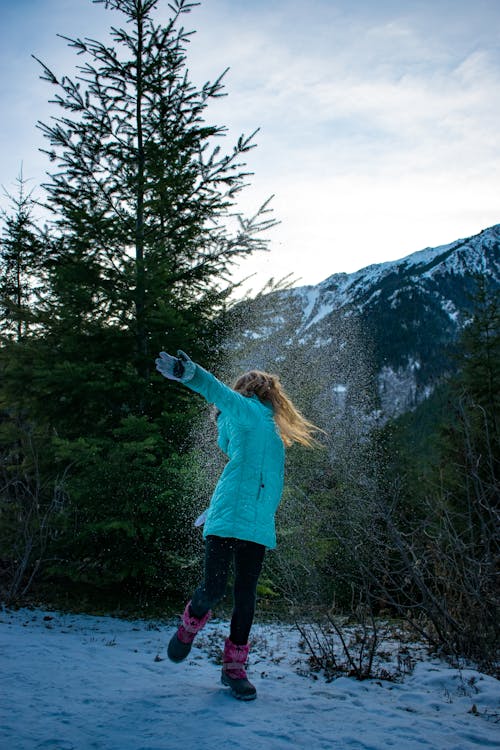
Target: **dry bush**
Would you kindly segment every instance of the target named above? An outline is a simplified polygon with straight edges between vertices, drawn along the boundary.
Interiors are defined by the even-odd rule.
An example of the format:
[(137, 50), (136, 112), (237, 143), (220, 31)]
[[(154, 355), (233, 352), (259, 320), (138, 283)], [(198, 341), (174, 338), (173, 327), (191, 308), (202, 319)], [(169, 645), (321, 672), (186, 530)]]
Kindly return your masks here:
[[(447, 483), (421, 496), (418, 507), (408, 512), (398, 482), (394, 482), (389, 493), (375, 495), (368, 508), (371, 521), (368, 527), (355, 516), (348, 517), (341, 526), (332, 524), (330, 530), (356, 574), (358, 587), (369, 585), (373, 597), (378, 597), (378, 606), (406, 620), (419, 635), (429, 642), (436, 651), (452, 657), (470, 659), (490, 673), (497, 673), (499, 661), (498, 579), (499, 545), (499, 488), (496, 479), (496, 458), (485, 430), (480, 441), (475, 439), (469, 408), (461, 412), (463, 441), (462, 460), (459, 489)], [(454, 477), (458, 468), (453, 467)]]
[(28, 593), (33, 583), (43, 566), (49, 541), (55, 532), (54, 522), (57, 515), (63, 512), (66, 500), (64, 486), (66, 473), (52, 481), (43, 481), (39, 465), (39, 455), (32, 429), (24, 425), (14, 449), (6, 450), (0, 457), (0, 537), (2, 545), (2, 557), (0, 561), (0, 593), (5, 604), (10, 605), (23, 599)]

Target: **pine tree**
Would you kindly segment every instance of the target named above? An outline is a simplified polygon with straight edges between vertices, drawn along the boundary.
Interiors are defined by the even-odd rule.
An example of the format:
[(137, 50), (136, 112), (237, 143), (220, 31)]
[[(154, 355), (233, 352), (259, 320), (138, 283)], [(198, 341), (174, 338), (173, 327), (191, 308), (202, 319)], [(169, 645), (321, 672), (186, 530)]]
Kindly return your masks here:
[(170, 6), (174, 14), (166, 27), (157, 26), (152, 18), (159, 0), (105, 0), (106, 7), (121, 12), (128, 28), (112, 28), (113, 48), (95, 40), (69, 39), (70, 46), (86, 60), (75, 79), (58, 78), (43, 64), (43, 77), (56, 87), (55, 102), (64, 112), (50, 124), (39, 123), (50, 144), (47, 154), (60, 167), (47, 184), (48, 204), (54, 214), (58, 240), (52, 277), (58, 303), (55, 313), (66, 322), (72, 311), (78, 330), (96, 320), (128, 329), (135, 335), (135, 345), (128, 355), (143, 380), (148, 378), (158, 345), (171, 337), (173, 345), (199, 346), (205, 320), (225, 297), (219, 286), (233, 259), (265, 246), (259, 232), (271, 223), (261, 216), (241, 223), (234, 233), (226, 225), (248, 176), (239, 158), (253, 147), (253, 136), (240, 138), (230, 153), (222, 153), (219, 142), (226, 128), (205, 124), (203, 114), (210, 101), (222, 95), (222, 76), (198, 89), (188, 81), (185, 50), (190, 35), (179, 22), (195, 5), (185, 0), (177, 0)]
[(2, 309), (0, 317), (0, 335), (3, 342), (12, 341), (20, 342), (28, 333), (35, 316), (34, 302), (39, 281), (41, 250), (42, 243), (40, 233), (35, 224), (33, 213), (34, 202), (33, 191), (27, 191), (26, 182), (21, 171), (17, 179), (18, 189), (17, 195), (8, 195), (12, 209), (3, 211), (3, 229), (0, 241), (0, 305)]
[(457, 381), (457, 389), (466, 394), (483, 410), (488, 423), (492, 439), (500, 446), (500, 305), (497, 293), (489, 290), (487, 278), (478, 277), (476, 292), (473, 299), (473, 316), (464, 328), (459, 345), (460, 371)]
[(470, 497), (475, 498), (474, 507), (480, 519), (484, 510), (491, 514), (493, 507), (498, 506), (498, 493), (500, 485), (500, 310), (497, 294), (489, 289), (486, 277), (478, 277), (473, 302), (473, 314), (464, 328), (457, 347), (458, 372), (452, 383), (453, 387), (452, 418), (445, 430), (446, 440), (443, 457), (443, 476), (449, 480), (451, 493), (459, 507), (466, 501), (470, 503)]

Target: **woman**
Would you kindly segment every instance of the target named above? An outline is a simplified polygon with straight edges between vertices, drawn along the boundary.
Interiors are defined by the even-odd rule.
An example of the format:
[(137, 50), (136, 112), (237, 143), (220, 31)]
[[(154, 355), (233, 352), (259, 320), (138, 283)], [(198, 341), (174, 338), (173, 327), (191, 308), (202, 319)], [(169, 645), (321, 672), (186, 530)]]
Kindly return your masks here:
[(232, 695), (243, 700), (256, 699), (256, 688), (249, 682), (244, 668), (249, 652), (248, 639), (254, 616), (257, 584), (266, 549), (276, 547), (275, 514), (283, 491), (285, 447), (297, 442), (310, 447), (315, 444), (313, 433), (318, 429), (298, 412), (284, 392), (277, 376), (256, 370), (250, 371), (239, 377), (232, 390), (178, 350), (178, 358), (162, 352), (156, 362), (157, 369), (166, 378), (179, 381), (218, 407), (218, 445), (229, 458), (215, 489), (206, 516), (203, 535), (206, 543), (204, 579), (186, 606), (179, 628), (169, 643), (168, 656), (172, 661), (180, 662), (189, 654), (194, 638), (211, 616), (211, 610), (224, 595), (231, 561), (234, 560), (234, 605), (229, 636), (225, 642), (221, 683), (231, 688)]

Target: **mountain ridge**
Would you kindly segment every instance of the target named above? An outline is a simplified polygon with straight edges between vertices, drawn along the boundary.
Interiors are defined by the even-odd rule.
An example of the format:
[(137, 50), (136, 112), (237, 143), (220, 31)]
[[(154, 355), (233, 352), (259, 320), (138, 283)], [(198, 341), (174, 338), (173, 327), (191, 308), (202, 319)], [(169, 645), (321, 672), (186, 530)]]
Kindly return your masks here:
[[(350, 273), (335, 273), (316, 285), (297, 286), (294, 291), (299, 294), (303, 294), (309, 290), (317, 290), (318, 294), (331, 293), (337, 297), (336, 303), (341, 305), (349, 303), (349, 292), (359, 295), (362, 290), (360, 286), (366, 283), (367, 279), (375, 283), (391, 274), (395, 275), (392, 286), (396, 289), (400, 284), (402, 272), (411, 279), (428, 273), (433, 269), (439, 272), (439, 267), (455, 255), (461, 261), (458, 251), (465, 248), (486, 260), (482, 252), (485, 244), (494, 241), (497, 252), (500, 256), (500, 224), (483, 230), (476, 235), (433, 248), (426, 248), (396, 260), (373, 264)], [(455, 266), (455, 270), (461, 270), (463, 274), (467, 272), (484, 273), (491, 269), (488, 263), (477, 263), (474, 269), (466, 268), (462, 264)], [(500, 284), (500, 270), (497, 262), (495, 270), (496, 281)], [(419, 266), (425, 267), (416, 273)], [(413, 268), (416, 272), (407, 274)], [(369, 297), (364, 301), (369, 302)]]
[(296, 380), (298, 367), (314, 373), (323, 394), (338, 405), (338, 393), (345, 393), (345, 403), (359, 391), (375, 393), (378, 403), (371, 407), (390, 417), (411, 409), (432, 392), (437, 382), (454, 370), (451, 351), (461, 329), (471, 316), (478, 275), (485, 278), (491, 291), (500, 290), (500, 223), (475, 235), (433, 248), (426, 248), (396, 260), (371, 265), (352, 273), (333, 274), (318, 284), (278, 290), (241, 303), (238, 314), (241, 324), (231, 343), (231, 360), (240, 368), (280, 369), (290, 381)]

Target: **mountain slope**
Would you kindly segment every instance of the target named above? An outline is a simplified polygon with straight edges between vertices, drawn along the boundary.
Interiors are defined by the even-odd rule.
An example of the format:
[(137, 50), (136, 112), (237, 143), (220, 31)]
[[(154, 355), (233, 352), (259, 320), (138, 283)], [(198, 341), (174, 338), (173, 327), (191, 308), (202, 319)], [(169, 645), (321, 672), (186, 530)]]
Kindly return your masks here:
[(447, 245), (423, 250), (395, 261), (373, 265), (353, 273), (334, 274), (319, 284), (272, 292), (241, 304), (238, 311), (239, 326), (231, 351), (232, 364), (238, 367), (259, 367), (279, 370), (295, 382), (300, 366), (307, 372), (299, 380), (312, 376), (322, 384), (321, 391), (337, 403), (362, 392), (376, 394), (379, 402), (370, 405), (389, 416), (410, 408), (431, 392), (436, 381), (454, 366), (448, 352), (471, 312), (478, 275), (486, 278), (490, 289), (496, 292), (500, 286), (500, 225), (496, 225), (470, 238), (458, 240)]

